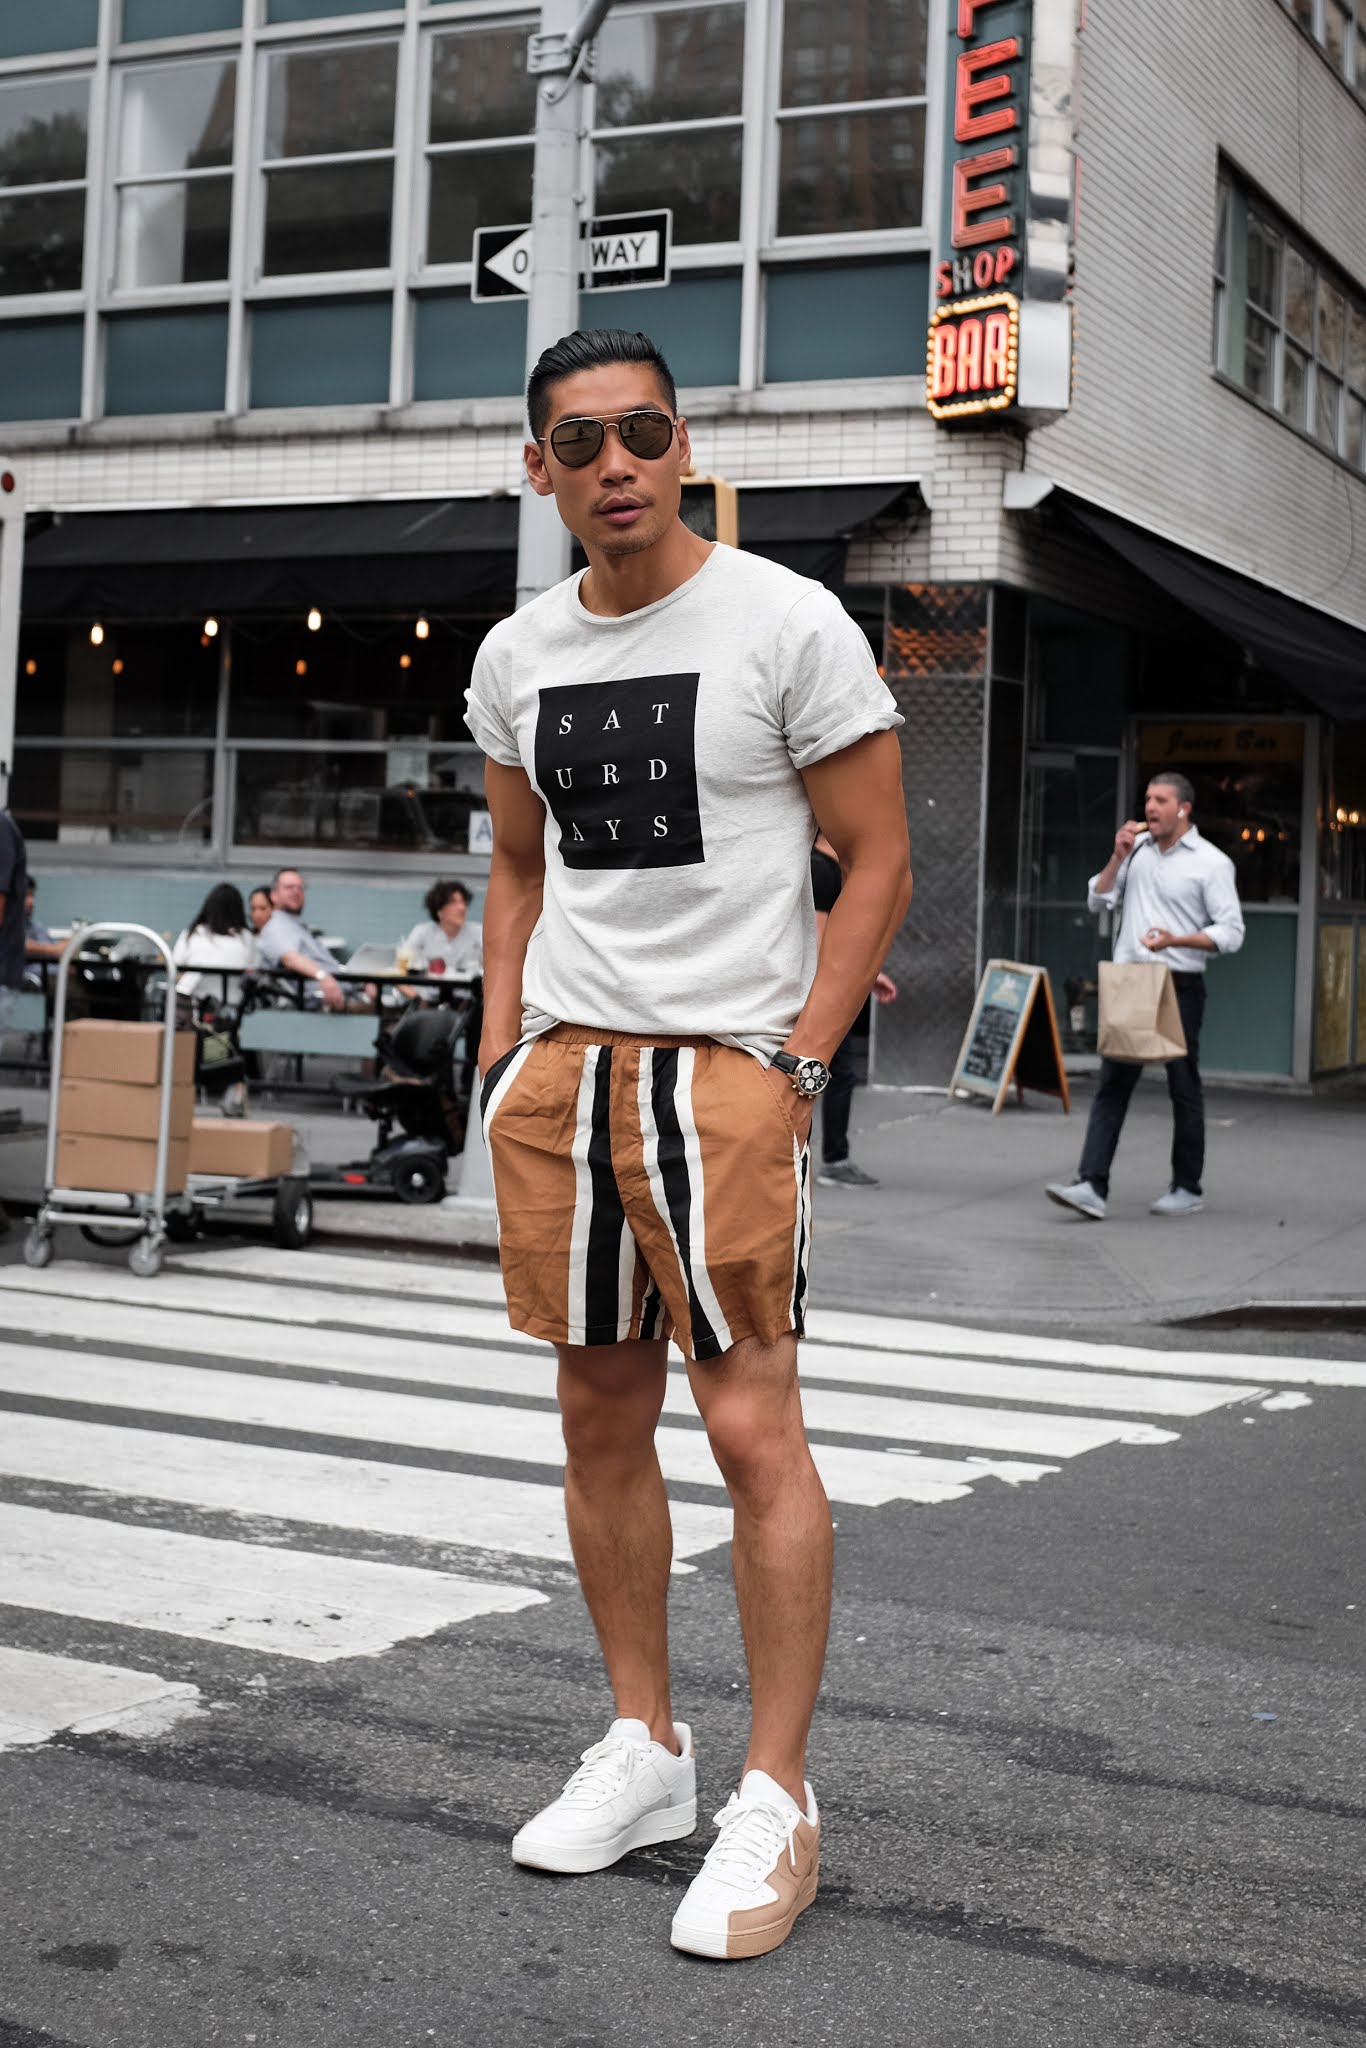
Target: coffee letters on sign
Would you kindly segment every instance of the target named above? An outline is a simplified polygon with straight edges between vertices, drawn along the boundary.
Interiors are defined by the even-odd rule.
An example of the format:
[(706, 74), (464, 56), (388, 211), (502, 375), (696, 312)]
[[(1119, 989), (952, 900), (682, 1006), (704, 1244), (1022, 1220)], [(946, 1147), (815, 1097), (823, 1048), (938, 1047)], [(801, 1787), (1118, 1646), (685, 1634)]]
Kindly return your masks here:
[(560, 852), (566, 866), (579, 869), (661, 868), (697, 864), (704, 860), (696, 771), (696, 718), (698, 673), (640, 677), (541, 689), (535, 739), (536, 783), (560, 830)]

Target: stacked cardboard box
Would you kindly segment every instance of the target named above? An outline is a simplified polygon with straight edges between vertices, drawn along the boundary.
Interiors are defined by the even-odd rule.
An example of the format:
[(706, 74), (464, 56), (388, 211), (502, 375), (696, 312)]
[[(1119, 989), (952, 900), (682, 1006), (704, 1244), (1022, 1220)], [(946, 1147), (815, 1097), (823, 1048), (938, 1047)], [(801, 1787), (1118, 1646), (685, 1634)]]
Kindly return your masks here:
[(218, 1118), (194, 1118), (190, 1132), (189, 1165), (191, 1173), (249, 1179), (271, 1179), (290, 1174), (293, 1165), (294, 1127), (284, 1123)]
[[(56, 1178), (61, 1187), (143, 1193), (154, 1191), (157, 1141), (162, 1105), (163, 1025), (82, 1019), (67, 1026), (63, 1037), (61, 1085), (58, 1104)], [(167, 1193), (180, 1193), (185, 1185), (194, 1102), (195, 1034), (186, 1032), (174, 1034), (172, 1090), (166, 1175)]]

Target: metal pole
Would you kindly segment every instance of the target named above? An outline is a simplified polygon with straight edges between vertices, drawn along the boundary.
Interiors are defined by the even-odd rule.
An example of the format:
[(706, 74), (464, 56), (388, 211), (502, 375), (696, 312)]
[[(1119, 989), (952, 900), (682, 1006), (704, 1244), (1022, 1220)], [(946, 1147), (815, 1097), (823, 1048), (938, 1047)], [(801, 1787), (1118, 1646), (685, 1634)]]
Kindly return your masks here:
[[(544, 350), (578, 326), (581, 212), (580, 169), (585, 123), (584, 98), (591, 57), (589, 46), (612, 1), (596, 0), (581, 8), (578, 0), (543, 0), (540, 31), (530, 39), (528, 68), (541, 79), (537, 100), (533, 175), (531, 288), (528, 295), (527, 376)], [(524, 484), (519, 509), (517, 600), (518, 608), (569, 574), (571, 537), (561, 523), (552, 500), (539, 498)]]
[(22, 473), (0, 457), (0, 805), (6, 804), (13, 764), (19, 628), (25, 531), (25, 512)]

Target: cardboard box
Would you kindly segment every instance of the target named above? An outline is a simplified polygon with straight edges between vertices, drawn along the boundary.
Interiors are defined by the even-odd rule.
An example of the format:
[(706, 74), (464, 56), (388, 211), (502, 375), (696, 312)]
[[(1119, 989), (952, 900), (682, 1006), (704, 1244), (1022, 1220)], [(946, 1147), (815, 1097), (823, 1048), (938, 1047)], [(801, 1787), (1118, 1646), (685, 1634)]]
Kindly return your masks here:
[[(154, 1190), (157, 1146), (153, 1140), (71, 1133), (58, 1136), (56, 1172), (59, 1187), (146, 1194)], [(181, 1139), (168, 1145), (166, 1192), (183, 1192), (188, 1165), (189, 1142)]]
[[(58, 1105), (58, 1133), (85, 1134), (119, 1138), (154, 1140), (158, 1133), (162, 1101), (161, 1087), (123, 1082), (63, 1078)], [(194, 1112), (194, 1089), (191, 1083), (175, 1082), (172, 1089), (170, 1112), (170, 1137), (187, 1144)]]
[(214, 1174), (251, 1179), (269, 1179), (292, 1173), (295, 1133), (289, 1124), (241, 1119), (197, 1118), (192, 1122), (189, 1146), (189, 1168), (192, 1173)]
[[(93, 1019), (80, 1019), (65, 1026), (62, 1051), (62, 1079), (82, 1079), (152, 1086), (160, 1082), (164, 1025)], [(176, 1083), (193, 1084), (196, 1034), (188, 1031), (174, 1033), (173, 1071)]]

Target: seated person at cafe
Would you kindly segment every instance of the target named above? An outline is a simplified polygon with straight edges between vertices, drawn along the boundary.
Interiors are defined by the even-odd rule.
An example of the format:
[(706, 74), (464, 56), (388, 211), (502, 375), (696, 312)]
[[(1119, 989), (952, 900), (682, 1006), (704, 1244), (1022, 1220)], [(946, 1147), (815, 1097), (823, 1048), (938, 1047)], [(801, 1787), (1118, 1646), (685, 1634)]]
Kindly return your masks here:
[(428, 918), (415, 926), (403, 943), (410, 971), (457, 977), (473, 976), (482, 973), (482, 925), (467, 922), (472, 893), (464, 882), (452, 879), (436, 881), (423, 898)]
[(23, 988), (41, 991), (44, 985), (44, 975), (39, 962), (60, 960), (63, 949), (62, 944), (54, 940), (48, 928), (35, 917), (36, 883), (31, 875), (25, 880), (25, 957), (26, 965), (23, 982)]
[(262, 966), (271, 969), (285, 969), (316, 985), (305, 992), (308, 1004), (339, 1012), (347, 1006), (347, 992), (340, 979), (344, 968), (303, 919), (306, 896), (305, 882), (298, 870), (287, 868), (279, 870), (271, 883), (272, 914), (258, 934)]
[(266, 885), (261, 885), (251, 890), (248, 900), (247, 909), (253, 931), (259, 934), (271, 917), (273, 909), (270, 887)]
[(241, 1003), (242, 974), (261, 965), (257, 939), (238, 888), (225, 882), (212, 888), (191, 924), (176, 940), (172, 955), (177, 966), (186, 970), (177, 979), (177, 993), (183, 997), (216, 996), (232, 1006)]

